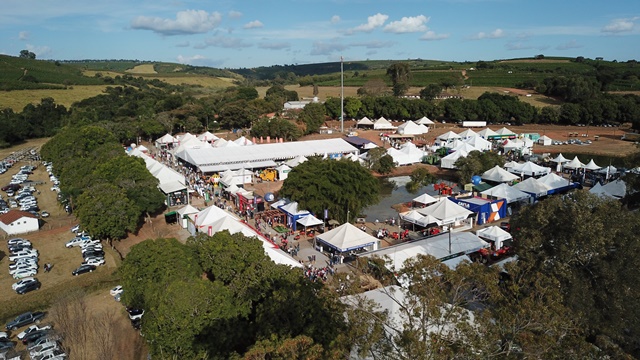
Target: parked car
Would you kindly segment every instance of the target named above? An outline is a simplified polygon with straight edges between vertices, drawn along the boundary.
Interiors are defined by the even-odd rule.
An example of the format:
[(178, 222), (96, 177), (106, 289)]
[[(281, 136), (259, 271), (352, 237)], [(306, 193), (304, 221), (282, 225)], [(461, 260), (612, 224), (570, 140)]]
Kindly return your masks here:
[(28, 325), (34, 323), (39, 324), (42, 318), (44, 318), (45, 314), (46, 313), (38, 311), (36, 312), (27, 312), (17, 316), (17, 317), (6, 325), (6, 330), (15, 330), (23, 326)]
[(110, 295), (115, 297), (117, 294), (121, 294), (123, 291), (123, 287), (121, 285), (117, 285), (117, 286), (111, 289), (110, 291)]
[(34, 360), (62, 360), (67, 358), (67, 357), (66, 353), (62, 350), (60, 349), (56, 349), (41, 355), (35, 358)]
[(75, 237), (69, 241), (64, 245), (68, 248), (74, 247), (75, 246), (79, 246), (84, 243), (87, 242), (92, 241), (90, 237)]
[(41, 338), (48, 336), (52, 332), (49, 330), (39, 330), (41, 331), (36, 331), (32, 332), (27, 335), (22, 339), (21, 340), (24, 345), (28, 344)]
[(39, 264), (37, 258), (21, 258), (12, 263), (9, 264), (9, 270), (13, 270), (24, 265), (35, 265)]
[(106, 264), (104, 258), (101, 258), (93, 257), (91, 258), (85, 258), (85, 261), (80, 265), (91, 265), (98, 266)]
[(19, 252), (11, 255), (9, 257), (10, 262), (11, 261), (15, 261), (22, 258), (37, 258), (39, 253), (35, 250), (23, 250)]
[(104, 251), (100, 250), (95, 250), (93, 251), (84, 252), (83, 254), (83, 258), (98, 257), (104, 257), (105, 253)]
[(32, 358), (46, 354), (46, 353), (59, 348), (59, 344), (55, 341), (47, 341), (42, 344), (35, 347), (28, 351), (31, 357)]
[(8, 246), (9, 251), (13, 254), (15, 254), (23, 250), (32, 250), (32, 245), (30, 244), (22, 243), (24, 244), (20, 244), (12, 245)]
[(50, 215), (50, 213), (46, 211), (42, 211), (41, 214), (42, 217), (45, 218), (49, 217)]
[(0, 341), (8, 340), (9, 338), (9, 336), (7, 332), (4, 332), (0, 331)]
[(91, 265), (85, 264), (87, 265), (82, 265), (72, 272), (73, 277), (74, 276), (77, 276), (81, 274), (89, 272), (92, 272), (97, 269), (95, 265)]
[(128, 308), (127, 311), (131, 320), (136, 320), (141, 319), (144, 314), (144, 310), (142, 309), (132, 308)]
[(31, 242), (28, 240), (21, 238), (12, 238), (7, 241), (7, 244), (8, 246), (21, 244), (26, 244), (31, 245)]
[(14, 279), (20, 279), (26, 277), (31, 277), (37, 274), (37, 269), (23, 269), (18, 271), (13, 274), (12, 275)]
[(37, 325), (31, 325), (21, 332), (17, 334), (17, 339), (21, 340), (27, 335), (35, 331), (47, 330), (51, 329), (51, 325), (47, 325), (40, 327)]
[(20, 287), (24, 286), (29, 283), (39, 281), (35, 278), (31, 277), (27, 277), (20, 280), (12, 285), (12, 289), (15, 290)]
[(15, 347), (15, 343), (8, 340), (4, 341), (0, 341), (0, 351), (1, 351), (14, 348)]
[(28, 284), (21, 287), (19, 287), (15, 290), (17, 294), (22, 295), (27, 293), (28, 292), (32, 291), (37, 290), (41, 287), (41, 283), (37, 281), (37, 282), (28, 283)]
[(71, 230), (72, 233), (77, 233), (80, 229), (80, 225), (76, 225), (72, 227)]
[(38, 265), (36, 264), (22, 264), (20, 265), (19, 265), (15, 268), (9, 271), (9, 274), (12, 275), (24, 270), (34, 270), (37, 272)]
[(49, 343), (57, 343), (57, 342), (56, 338), (50, 335), (39, 339), (32, 342), (27, 346), (27, 350), (30, 351), (38, 347), (38, 346), (42, 346)]

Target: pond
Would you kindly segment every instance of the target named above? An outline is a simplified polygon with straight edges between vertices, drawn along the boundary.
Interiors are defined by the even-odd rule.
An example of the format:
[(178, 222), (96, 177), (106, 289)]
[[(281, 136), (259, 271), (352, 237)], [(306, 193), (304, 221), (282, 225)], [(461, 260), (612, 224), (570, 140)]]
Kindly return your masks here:
[[(385, 220), (393, 217), (397, 219), (398, 215), (397, 211), (391, 207), (396, 204), (409, 202), (414, 198), (422, 194), (426, 193), (437, 198), (438, 194), (433, 185), (420, 187), (415, 193), (410, 193), (405, 186), (410, 180), (410, 176), (399, 176), (399, 177), (380, 178), (380, 201), (376, 204), (368, 207), (363, 210), (361, 214), (366, 215), (366, 221), (373, 222), (377, 219), (381, 222)], [(456, 183), (442, 179), (437, 179), (438, 183), (442, 182), (452, 186)], [(453, 187), (454, 191), (459, 191), (459, 187)]]

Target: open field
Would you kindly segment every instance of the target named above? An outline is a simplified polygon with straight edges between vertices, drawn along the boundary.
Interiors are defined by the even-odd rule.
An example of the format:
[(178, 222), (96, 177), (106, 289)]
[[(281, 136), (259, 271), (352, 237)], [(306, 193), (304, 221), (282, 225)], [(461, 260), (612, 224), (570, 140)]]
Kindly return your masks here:
[(49, 97), (53, 98), (57, 104), (61, 104), (68, 108), (75, 102), (101, 94), (106, 89), (107, 85), (77, 85), (66, 89), (47, 89), (25, 90), (15, 90), (4, 93), (0, 98), (0, 109), (6, 108), (10, 108), (17, 112), (21, 112), (24, 107), (28, 104), (36, 104), (40, 103), (41, 99)]
[(140, 64), (142, 65), (138, 65), (131, 69), (127, 69), (126, 71), (127, 73), (136, 74), (155, 74), (157, 73), (154, 68), (154, 64)]
[(513, 59), (511, 60), (505, 60), (497, 61), (500, 63), (567, 63), (572, 62), (568, 59)]

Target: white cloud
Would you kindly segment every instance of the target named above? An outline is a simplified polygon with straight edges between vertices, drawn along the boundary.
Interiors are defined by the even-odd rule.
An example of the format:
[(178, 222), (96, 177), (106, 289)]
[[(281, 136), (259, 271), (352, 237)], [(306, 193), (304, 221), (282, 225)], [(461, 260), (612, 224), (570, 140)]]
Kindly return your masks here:
[(476, 34), (471, 37), (472, 40), (493, 39), (501, 38), (506, 36), (505, 32), (501, 29), (498, 28), (491, 32), (490, 33), (480, 32)]
[(364, 47), (370, 49), (386, 48), (395, 45), (395, 42), (391, 41), (386, 41), (372, 40), (374, 41), (362, 42), (357, 42), (349, 44), (350, 46), (357, 47)]
[(219, 25), (222, 19), (221, 13), (215, 12), (209, 13), (203, 10), (188, 10), (184, 11), (179, 11), (176, 15), (176, 19), (167, 19), (156, 17), (138, 16), (132, 20), (131, 25), (133, 29), (149, 30), (164, 35), (173, 35), (190, 34), (205, 33), (213, 29)]
[(333, 53), (345, 50), (347, 46), (337, 43), (328, 43), (319, 41), (313, 42), (312, 49), (309, 55), (329, 55)]
[(332, 15), (330, 22), (333, 24), (335, 24), (341, 21), (341, 20), (340, 16), (336, 15), (334, 15), (333, 17)]
[(238, 49), (250, 47), (253, 45), (245, 43), (243, 39), (234, 37), (230, 37), (219, 35), (214, 37), (208, 38), (204, 40), (204, 44), (197, 45), (196, 48), (200, 49), (205, 48), (211, 46), (216, 47)]
[(576, 40), (570, 40), (569, 42), (562, 44), (559, 45), (555, 48), (558, 50), (567, 50), (581, 48), (584, 46), (580, 44), (578, 44)]
[(376, 28), (381, 27), (386, 21), (390, 16), (379, 13), (372, 16), (369, 16), (366, 24), (362, 24), (358, 26), (347, 31), (347, 34), (352, 34), (356, 32), (367, 32), (367, 33), (372, 31)]
[(36, 54), (37, 58), (43, 58), (43, 57), (51, 55), (53, 53), (52, 49), (48, 46), (36, 46), (29, 44), (25, 45), (26, 49)]
[(384, 27), (384, 31), (394, 33), (410, 33), (426, 31), (427, 30), (426, 23), (431, 19), (423, 15), (412, 17), (402, 17), (401, 20), (391, 22)]
[(433, 31), (428, 31), (420, 37), (420, 40), (429, 41), (433, 41), (442, 40), (446, 39), (450, 37), (450, 34), (438, 34)]
[(280, 50), (287, 49), (291, 48), (291, 44), (287, 42), (274, 42), (270, 43), (268, 42), (264, 42), (266, 43), (262, 43), (258, 44), (258, 47), (262, 49), (275, 50)]
[(236, 19), (237, 19), (243, 16), (243, 14), (241, 12), (233, 10), (232, 10), (228, 12), (228, 14), (229, 18)]
[(213, 60), (201, 55), (188, 56), (178, 55), (176, 59), (178, 63), (182, 64), (202, 66), (219, 67), (224, 63), (224, 60)]
[(24, 41), (28, 40), (30, 36), (30, 33), (27, 31), (20, 31), (18, 35), (18, 39)]
[(201, 60), (205, 59), (205, 57), (201, 55), (187, 56), (178, 55), (177, 59), (178, 63), (185, 64), (191, 64), (195, 61)]
[(264, 26), (262, 22), (258, 20), (256, 20), (248, 23), (243, 26), (244, 29), (248, 29), (261, 28)]
[(613, 20), (607, 25), (602, 29), (602, 32), (617, 34), (617, 33), (630, 32), (634, 30), (635, 25), (635, 21), (639, 20), (639, 17), (633, 17), (635, 18), (617, 19)]

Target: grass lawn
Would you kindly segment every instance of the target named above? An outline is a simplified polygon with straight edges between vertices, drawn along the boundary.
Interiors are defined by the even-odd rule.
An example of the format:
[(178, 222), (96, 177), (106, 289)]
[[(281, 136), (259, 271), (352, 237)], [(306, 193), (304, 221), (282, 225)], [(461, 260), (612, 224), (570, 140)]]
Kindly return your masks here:
[(25, 90), (15, 90), (4, 93), (0, 98), (0, 109), (6, 108), (10, 108), (17, 112), (21, 112), (27, 104), (36, 104), (40, 103), (41, 99), (49, 97), (53, 98), (57, 104), (61, 104), (68, 108), (75, 102), (101, 94), (106, 89), (107, 85), (77, 85), (70, 88), (57, 90), (47, 89)]

